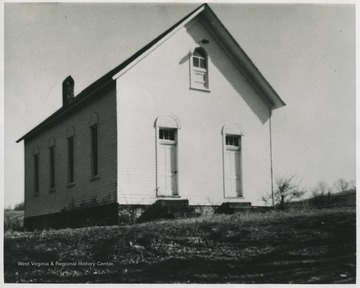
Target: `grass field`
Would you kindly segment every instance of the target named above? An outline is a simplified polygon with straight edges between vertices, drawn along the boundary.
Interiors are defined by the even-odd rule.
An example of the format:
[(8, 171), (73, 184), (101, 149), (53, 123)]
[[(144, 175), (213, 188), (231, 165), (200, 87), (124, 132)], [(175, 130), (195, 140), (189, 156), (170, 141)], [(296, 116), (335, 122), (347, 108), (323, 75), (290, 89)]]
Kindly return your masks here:
[(53, 230), (40, 232), (21, 232), (11, 231), (5, 232), (4, 246), (5, 282), (90, 283), (338, 283), (355, 283), (356, 263), (356, 208), (335, 209), (305, 210), (290, 212), (273, 212), (245, 215), (215, 215), (211, 217), (168, 221), (162, 221), (128, 226), (96, 227), (76, 229)]

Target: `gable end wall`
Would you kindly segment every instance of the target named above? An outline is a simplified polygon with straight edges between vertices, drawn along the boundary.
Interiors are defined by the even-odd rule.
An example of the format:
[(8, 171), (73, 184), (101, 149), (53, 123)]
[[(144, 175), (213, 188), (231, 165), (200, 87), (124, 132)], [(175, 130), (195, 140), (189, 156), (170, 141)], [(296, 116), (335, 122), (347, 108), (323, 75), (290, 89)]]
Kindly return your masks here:
[[(157, 200), (156, 193), (157, 163), (155, 119), (161, 115), (175, 115), (181, 124), (178, 134), (177, 152), (178, 156), (178, 188), (181, 198), (189, 199), (191, 205), (217, 205), (223, 202), (239, 201), (250, 202), (256, 205), (262, 205), (261, 197), (271, 193), (270, 146), (269, 120), (270, 109), (212, 36), (208, 32), (200, 21), (191, 21), (188, 25), (177, 32), (124, 74), (117, 79), (117, 100), (119, 104), (118, 117), (118, 137), (122, 139), (118, 144), (118, 177), (119, 181), (118, 200), (120, 204), (150, 204)], [(222, 128), (225, 123), (240, 123), (244, 134), (242, 150), (243, 184), (244, 198), (229, 199), (224, 197), (223, 148)], [(190, 89), (189, 54), (203, 38), (209, 40), (209, 44), (203, 46), (209, 55), (209, 70), (210, 92), (201, 91)]]

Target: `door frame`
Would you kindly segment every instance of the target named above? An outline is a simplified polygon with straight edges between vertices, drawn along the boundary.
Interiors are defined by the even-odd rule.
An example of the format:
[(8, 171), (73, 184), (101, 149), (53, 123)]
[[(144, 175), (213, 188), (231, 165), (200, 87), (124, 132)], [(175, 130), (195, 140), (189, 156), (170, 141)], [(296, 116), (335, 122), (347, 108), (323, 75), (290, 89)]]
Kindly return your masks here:
[[(156, 198), (181, 198), (180, 194), (179, 175), (179, 156), (178, 158), (179, 152), (179, 137), (180, 123), (175, 115), (161, 115), (156, 119), (154, 127), (155, 129), (155, 190)], [(159, 152), (159, 145), (175, 145), (176, 149), (175, 158), (176, 156), (176, 172), (177, 170), (176, 177), (176, 195), (163, 195), (159, 194), (159, 155), (158, 150)], [(175, 131), (175, 141), (167, 140), (163, 140), (159, 139), (161, 129), (167, 130), (171, 130)]]
[[(227, 198), (235, 198), (233, 199), (243, 198), (243, 192), (242, 169), (241, 140), (241, 136), (237, 135), (231, 135), (227, 134), (224, 136), (229, 136), (238, 137), (239, 141), (239, 147), (227, 146), (225, 141), (224, 146), (225, 144), (224, 151), (224, 197)], [(229, 196), (229, 191), (227, 191), (228, 188), (226, 184), (227, 180), (226, 181), (227, 176), (226, 171), (226, 165), (229, 164), (227, 159), (226, 154), (229, 151), (239, 152), (237, 159), (234, 161), (238, 161), (239, 169), (238, 173), (239, 181), (239, 188), (238, 186), (239, 191), (240, 192), (236, 191), (236, 196)], [(236, 169), (236, 166), (233, 168)]]
[[(242, 163), (243, 161), (243, 144), (242, 142), (244, 134), (243, 135), (243, 130), (240, 124), (236, 122), (225, 123), (222, 129), (222, 144), (223, 150), (222, 148), (223, 168), (223, 195), (224, 199), (244, 199), (243, 178), (243, 172), (244, 172)], [(226, 140), (226, 136), (234, 136), (238, 137), (239, 149), (239, 157), (238, 161), (239, 161), (240, 192), (238, 196), (228, 196), (226, 190), (226, 173), (225, 169), (226, 161), (226, 153), (227, 149)], [(232, 150), (234, 149), (230, 148)]]

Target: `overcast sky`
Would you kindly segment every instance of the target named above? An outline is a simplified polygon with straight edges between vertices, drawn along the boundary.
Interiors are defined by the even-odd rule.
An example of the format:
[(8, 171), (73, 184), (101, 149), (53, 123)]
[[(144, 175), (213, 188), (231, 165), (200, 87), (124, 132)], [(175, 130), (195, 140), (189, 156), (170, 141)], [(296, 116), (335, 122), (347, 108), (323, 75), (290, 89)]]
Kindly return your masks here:
[[(296, 175), (303, 185), (310, 188), (320, 181), (325, 181), (331, 184), (340, 177), (355, 181), (356, 160), (355, 151), (356, 126), (355, 104), (355, 5), (348, 5), (234, 4), (229, 5), (209, 4), (212, 9), (287, 105), (273, 112), (273, 160), (275, 176)], [(5, 3), (5, 203), (5, 207), (23, 201), (24, 191), (23, 141), (16, 145), (15, 141), (61, 107), (61, 83), (69, 74), (74, 78), (76, 94), (123, 61), (201, 4), (77, 4), (35, 3), (29, 4)]]

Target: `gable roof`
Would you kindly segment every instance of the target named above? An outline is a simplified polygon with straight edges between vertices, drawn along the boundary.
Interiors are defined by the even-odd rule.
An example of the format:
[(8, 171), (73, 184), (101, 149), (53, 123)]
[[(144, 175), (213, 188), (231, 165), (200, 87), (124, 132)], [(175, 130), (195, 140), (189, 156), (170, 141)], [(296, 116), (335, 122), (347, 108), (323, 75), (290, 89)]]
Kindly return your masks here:
[(185, 26), (187, 23), (200, 14), (201, 18), (222, 41), (224, 48), (228, 50), (234, 61), (239, 64), (239, 69), (244, 71), (250, 81), (255, 87), (266, 103), (268, 103), (273, 110), (286, 105), (279, 96), (266, 80), (239, 45), (227, 30), (206, 2), (187, 15), (127, 59), (119, 65), (94, 82), (78, 94), (71, 105), (62, 107), (42, 122), (16, 141), (17, 143), (33, 135), (49, 125), (82, 103), (93, 95), (98, 91), (109, 84), (117, 78), (139, 58), (145, 55), (156, 48), (157, 44), (165, 40), (178, 30)]

